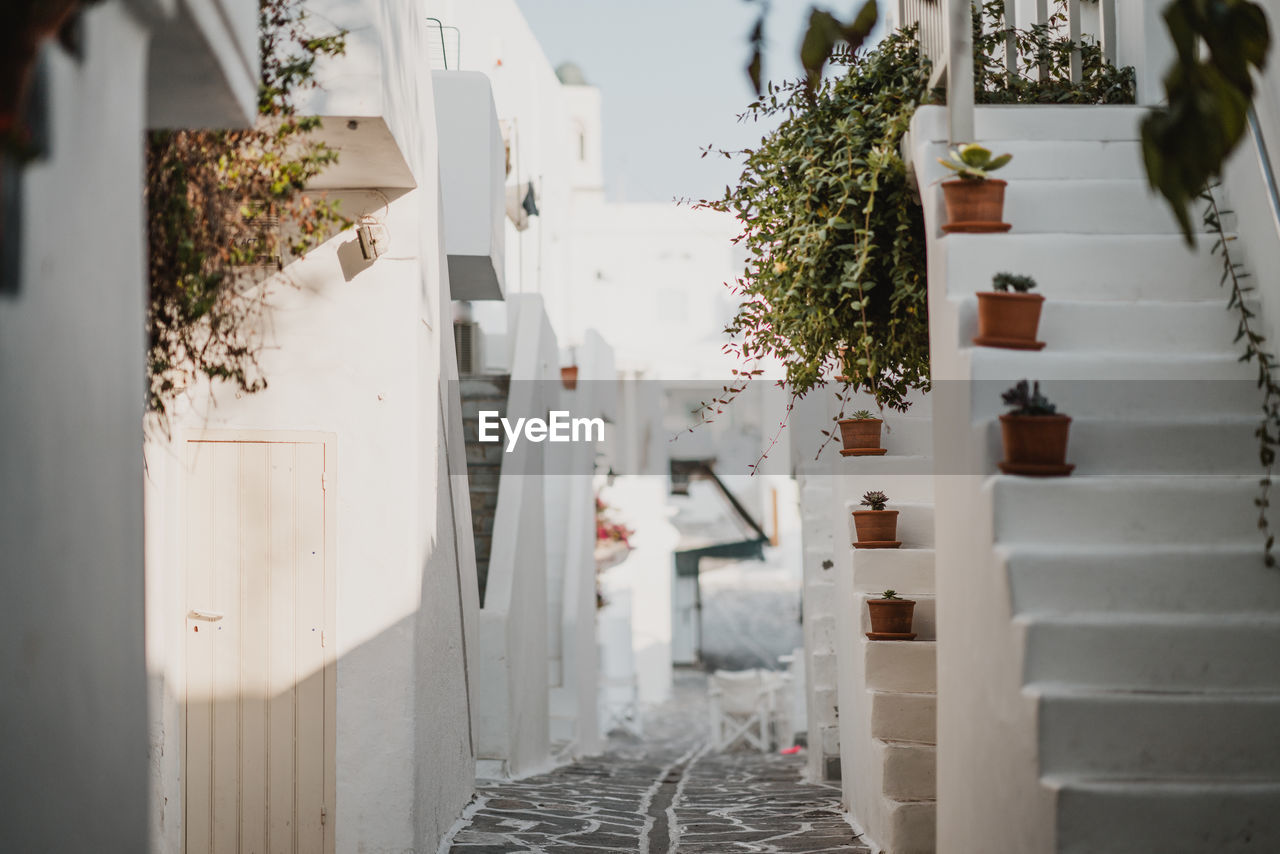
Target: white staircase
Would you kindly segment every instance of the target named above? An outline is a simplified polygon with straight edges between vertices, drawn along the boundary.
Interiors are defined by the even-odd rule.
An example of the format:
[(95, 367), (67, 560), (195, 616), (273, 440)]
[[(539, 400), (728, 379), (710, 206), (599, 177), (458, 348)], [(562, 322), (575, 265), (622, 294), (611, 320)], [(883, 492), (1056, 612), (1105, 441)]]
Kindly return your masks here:
[(837, 615), (839, 607), (833, 568), (832, 520), (829, 510), (833, 497), (832, 476), (815, 466), (798, 474), (802, 524), (804, 572), (803, 622), (805, 649), (808, 758), (808, 775), (811, 780), (838, 781), (841, 777), (839, 738), (837, 715)]
[[(935, 851), (937, 634), (935, 612), (932, 429), (927, 397), (916, 403), (906, 415), (887, 414), (882, 446), (888, 449), (886, 456), (839, 459), (838, 500), (832, 503), (836, 534), (837, 593), (841, 608), (839, 643), (839, 717), (844, 791), (847, 807), (873, 849), (892, 854), (925, 854)], [(851, 547), (856, 538), (851, 512), (859, 508), (862, 493), (879, 489), (890, 495), (889, 509), (899, 510), (897, 538), (902, 541), (901, 549), (858, 550)], [(918, 635), (914, 641), (869, 641), (864, 634), (870, 630), (866, 601), (889, 589), (916, 601), (913, 629)]]
[[(1005, 219), (1014, 225), (1010, 235), (941, 235), (937, 158), (945, 149), (945, 117), (940, 109), (923, 109), (913, 124), (912, 142), (929, 228), (930, 298), (937, 478), (938, 621), (949, 642), (937, 655), (944, 714), (939, 718), (940, 851), (1077, 854), (1280, 851), (1280, 571), (1264, 568), (1254, 505), (1260, 474), (1254, 430), (1261, 414), (1254, 367), (1239, 364), (1234, 321), (1219, 285), (1221, 258), (1185, 248), (1162, 201), (1146, 193), (1136, 139), (1141, 109), (1119, 107), (996, 107), (977, 110), (977, 136), (997, 152), (1014, 151)], [(1038, 480), (998, 476), (1000, 392), (1021, 378), (1042, 379), (1044, 392), (1074, 419), (1067, 460), (1078, 466), (1071, 478)], [(1045, 297), (1040, 353), (973, 348), (976, 290), (988, 290), (992, 274), (1001, 270), (1035, 276)]]

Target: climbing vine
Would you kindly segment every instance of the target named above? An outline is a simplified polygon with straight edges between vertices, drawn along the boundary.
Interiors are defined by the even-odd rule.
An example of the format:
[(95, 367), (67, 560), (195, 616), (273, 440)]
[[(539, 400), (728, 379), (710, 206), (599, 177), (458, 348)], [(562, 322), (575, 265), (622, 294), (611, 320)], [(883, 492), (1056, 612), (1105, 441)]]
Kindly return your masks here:
[(163, 131), (151, 133), (147, 143), (147, 184), (150, 289), (147, 316), (150, 409), (166, 413), (172, 401), (202, 376), (229, 383), (248, 394), (267, 387), (258, 362), (260, 321), (275, 276), (287, 261), (304, 254), (346, 223), (334, 203), (303, 194), (307, 183), (337, 159), (337, 152), (315, 137), (320, 118), (296, 114), (296, 95), (315, 86), (315, 62), (344, 53), (345, 33), (315, 34), (300, 0), (260, 0), (259, 32), (262, 67), (257, 123), (253, 129), (232, 131)]
[(1247, 304), (1248, 295), (1256, 289), (1243, 283), (1249, 275), (1242, 264), (1234, 259), (1231, 245), (1234, 239), (1224, 229), (1222, 215), (1227, 212), (1220, 209), (1212, 187), (1207, 186), (1200, 195), (1205, 204), (1203, 223), (1215, 238), (1212, 252), (1221, 255), (1223, 269), (1219, 285), (1229, 288), (1228, 309), (1236, 312), (1239, 317), (1235, 342), (1244, 344), (1244, 352), (1240, 361), (1257, 363), (1258, 373), (1257, 386), (1263, 393), (1262, 407), (1263, 418), (1254, 435), (1259, 439), (1259, 459), (1264, 471), (1255, 505), (1259, 509), (1258, 526), (1264, 537), (1264, 560), (1268, 567), (1276, 567), (1276, 558), (1273, 552), (1275, 539), (1269, 519), (1269, 498), (1272, 485), (1272, 473), (1280, 440), (1280, 367), (1274, 354), (1267, 349), (1265, 336), (1258, 330), (1260, 322), (1256, 314)]

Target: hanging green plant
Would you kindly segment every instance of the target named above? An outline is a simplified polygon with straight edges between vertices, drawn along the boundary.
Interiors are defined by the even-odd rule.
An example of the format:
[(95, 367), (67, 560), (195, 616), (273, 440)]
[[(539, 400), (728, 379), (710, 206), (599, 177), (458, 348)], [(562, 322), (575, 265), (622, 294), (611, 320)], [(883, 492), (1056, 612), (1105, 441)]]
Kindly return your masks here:
[(824, 384), (833, 369), (844, 376), (850, 389), (870, 392), (881, 406), (905, 411), (909, 390), (928, 387), (928, 344), (923, 216), (900, 151), (900, 142), (927, 88), (929, 63), (920, 56), (914, 32), (892, 34), (874, 48), (843, 59), (845, 74), (824, 80), (810, 93), (805, 81), (768, 85), (764, 94), (749, 106), (746, 116), (757, 121), (782, 117), (781, 125), (746, 154), (741, 179), (720, 198), (700, 201), (698, 206), (734, 214), (744, 229), (737, 241), (750, 258), (734, 288), (742, 304), (726, 331), (732, 338), (726, 349), (749, 361), (765, 355), (782, 362), (787, 387), (799, 397)]

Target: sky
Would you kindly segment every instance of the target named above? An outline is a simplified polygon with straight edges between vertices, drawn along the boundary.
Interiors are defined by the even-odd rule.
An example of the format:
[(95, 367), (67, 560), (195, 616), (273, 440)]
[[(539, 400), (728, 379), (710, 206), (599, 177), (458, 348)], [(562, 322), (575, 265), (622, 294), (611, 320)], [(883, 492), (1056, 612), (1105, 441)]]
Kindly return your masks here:
[[(650, 202), (718, 197), (738, 178), (739, 167), (722, 157), (701, 158), (701, 150), (709, 145), (735, 150), (758, 143), (763, 129), (737, 120), (754, 95), (745, 71), (750, 52), (748, 35), (759, 11), (758, 3), (745, 0), (516, 0), (553, 66), (572, 60), (582, 69), (588, 82), (602, 90), (606, 195), (613, 201)], [(766, 76), (776, 79), (799, 76), (798, 46), (812, 0), (772, 0), (767, 26)], [(839, 16), (849, 17), (859, 3), (848, 0), (821, 3)]]

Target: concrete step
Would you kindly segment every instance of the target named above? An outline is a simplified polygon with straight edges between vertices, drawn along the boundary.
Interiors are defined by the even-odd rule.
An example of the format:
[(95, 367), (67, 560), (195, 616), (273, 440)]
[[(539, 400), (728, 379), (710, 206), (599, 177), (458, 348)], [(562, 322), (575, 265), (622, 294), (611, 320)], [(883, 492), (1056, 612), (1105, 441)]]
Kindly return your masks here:
[(506, 400), (509, 394), (510, 386), (510, 375), (468, 375), (459, 379), (459, 397), (464, 401), (476, 398), (486, 397)]
[(1280, 590), (1275, 571), (1264, 566), (1262, 538), (1255, 535), (1250, 542), (1227, 546), (1180, 544), (1149, 546), (1091, 546), (1087, 543), (1065, 548), (1061, 545), (1036, 546), (1031, 544), (997, 548), (997, 557), (1006, 571), (1012, 591), (1015, 615), (1066, 614), (1095, 612), (1230, 613), (1246, 609), (1280, 612)]
[(936, 744), (937, 699), (935, 694), (912, 693), (891, 693), (872, 691), (867, 693), (870, 702), (871, 736), (876, 739)]
[[(1187, 354), (1192, 352), (1238, 357), (1240, 353), (1233, 341), (1237, 331), (1238, 315), (1227, 309), (1225, 295), (1215, 300), (1108, 301), (1048, 298), (1043, 304), (1038, 339), (1046, 343), (1046, 350), (1062, 352)], [(969, 346), (978, 332), (978, 301), (975, 295), (952, 299), (957, 303), (960, 346)]]
[[(1134, 106), (1020, 105), (980, 105), (974, 109), (975, 137), (996, 148), (1005, 141), (1024, 140), (1057, 142), (1067, 140), (1140, 140), (1140, 122), (1150, 112), (1150, 108)], [(946, 106), (925, 106), (918, 109), (911, 123), (912, 144), (927, 142), (945, 142), (949, 139)]]
[[(1262, 475), (1258, 454), (1258, 440), (1253, 436), (1259, 425), (1258, 415), (1204, 415), (1180, 421), (1142, 419), (1124, 420), (1075, 417), (1071, 425), (1067, 461), (1076, 465), (1075, 475), (1182, 474), (1195, 475)], [(987, 441), (992, 460), (1003, 458), (1001, 427), (998, 421), (992, 419), (987, 426)]]
[(994, 502), (994, 540), (999, 545), (1076, 546), (1081, 544), (1244, 545), (1257, 540), (1255, 497), (1258, 489), (1256, 476), (1145, 476), (1038, 478), (994, 476), (986, 483)]
[[(885, 509), (899, 511), (897, 522), (896, 537), (902, 544), (901, 548), (912, 549), (930, 549), (934, 543), (934, 513), (933, 504), (894, 501), (894, 496), (887, 486), (882, 490), (889, 494), (890, 501)], [(852, 512), (865, 509), (860, 504), (859, 500), (846, 501), (846, 516), (850, 543), (855, 543), (857, 539), (854, 519)], [(882, 489), (874, 486), (868, 489)]]
[[(880, 457), (840, 458), (833, 466), (830, 477), (839, 485), (839, 495), (846, 499), (854, 499), (856, 504), (866, 491), (876, 490), (883, 491), (896, 502), (913, 503), (932, 503), (934, 491), (934, 465), (932, 459), (924, 457), (903, 458), (888, 455)], [(906, 460), (911, 461), (909, 466), (901, 465)]]
[(1280, 694), (1088, 692), (1065, 686), (1031, 686), (1025, 692), (1038, 699), (1039, 753), (1041, 775), (1052, 775), (1179, 778), (1230, 777), (1243, 781), (1273, 779), (1280, 765), (1280, 738), (1276, 734), (1276, 721), (1280, 719)]
[[(1004, 219), (1013, 225), (1013, 231), (1020, 234), (1042, 233), (1055, 234), (1156, 234), (1181, 235), (1180, 227), (1165, 202), (1151, 190), (1145, 178), (1123, 179), (1070, 179), (1011, 180), (1005, 190)], [(1191, 219), (1196, 232), (1205, 231), (1198, 216)], [(985, 235), (994, 243), (1004, 235)]]
[(1025, 627), (1026, 644), (1024, 681), (1028, 683), (1063, 683), (1095, 689), (1119, 689), (1173, 691), (1209, 690), (1280, 693), (1280, 613), (1198, 615), (1183, 615), (1107, 613), (1018, 619)]
[(488, 443), (468, 442), (464, 445), (469, 472), (473, 466), (493, 466), (499, 469), (505, 454), (503, 442)]
[(936, 693), (936, 643), (932, 641), (872, 641), (862, 637), (859, 641), (863, 646), (867, 690), (895, 693)]
[[(498, 418), (505, 414), (507, 403), (507, 398), (501, 397), (477, 396), (464, 399), (461, 405), (461, 416), (464, 423), (478, 424), (479, 414), (483, 411), (499, 413)], [(500, 425), (497, 432), (501, 433)]]
[(884, 850), (893, 854), (933, 854), (937, 851), (936, 832), (936, 800), (920, 800), (902, 801), (885, 798), (885, 811), (890, 834), (883, 842)]
[(853, 550), (853, 579), (855, 592), (877, 595), (887, 589), (894, 589), (907, 596), (930, 595), (935, 593), (935, 551), (931, 549), (903, 549), (892, 550)]
[(1251, 782), (1228, 779), (1202, 779), (1188, 782), (1145, 779), (1104, 780), (1076, 777), (1050, 777), (1042, 782), (1056, 794), (1058, 851), (1062, 854), (1131, 854), (1140, 850), (1168, 854), (1253, 854), (1280, 851), (1280, 778)]
[(877, 591), (859, 594), (859, 604), (861, 617), (860, 632), (864, 633), (872, 631), (867, 600), (879, 597), (885, 590), (892, 589), (902, 598), (909, 598), (916, 602), (913, 612), (913, 630), (917, 635), (916, 641), (933, 641), (937, 640), (936, 627), (936, 597), (931, 594), (909, 594), (905, 591), (892, 587), (884, 587)]
[(810, 637), (815, 655), (835, 650), (837, 641), (837, 618), (833, 615), (824, 615), (812, 616), (806, 612), (806, 621), (809, 625)]
[(892, 800), (906, 801), (935, 799), (936, 795), (936, 746), (907, 742), (897, 742), (873, 739), (874, 760), (883, 770), (882, 793)]
[(949, 295), (962, 298), (991, 288), (992, 277), (999, 271), (1030, 275), (1037, 280), (1037, 292), (1051, 300), (1132, 301), (1226, 300), (1219, 281), (1222, 270), (1222, 257), (1211, 252), (1216, 237), (1198, 235), (1195, 250), (1187, 248), (1181, 235), (1081, 234), (1032, 234), (1016, 227), (1014, 232), (998, 236), (953, 234), (936, 243), (934, 250)]
[(810, 669), (806, 674), (806, 678), (812, 679), (814, 686), (836, 687), (838, 674), (838, 656), (833, 648), (822, 652), (816, 647), (810, 658)]
[[(1107, 353), (1043, 350), (1039, 352), (980, 347), (974, 347), (968, 353), (971, 380), (1014, 382), (1024, 378), (1041, 380), (1044, 392), (1057, 404), (1046, 382), (1086, 381), (1116, 384), (1125, 380), (1124, 387), (1131, 392), (1132, 381), (1215, 381), (1239, 381), (1246, 386), (1256, 383), (1257, 367), (1239, 362), (1238, 355), (1224, 349), (1218, 353), (1151, 354), (1130, 352)], [(1207, 411), (1201, 406), (1184, 411)], [(1064, 403), (1059, 405), (1060, 411), (1067, 411)], [(996, 395), (997, 409), (1003, 408)]]
[[(1030, 360), (1018, 366), (1007, 360), (988, 356), (995, 351), (977, 347), (969, 352), (987, 378), (968, 381), (935, 381), (935, 386), (953, 411), (967, 406), (972, 423), (992, 421), (1009, 409), (1002, 401), (1002, 394), (1022, 379), (1041, 380), (1041, 390), (1060, 411), (1077, 419), (1096, 418), (1107, 420), (1162, 420), (1207, 419), (1212, 416), (1249, 418), (1259, 416), (1262, 400), (1254, 378), (1239, 377), (1239, 366), (1226, 357), (1200, 360), (1179, 359), (1179, 365), (1167, 364), (1164, 376), (1138, 380), (1122, 376), (1071, 377), (1071, 371), (1102, 371), (1101, 365), (1082, 358), (1069, 358), (1063, 353), (1058, 360)], [(1133, 372), (1149, 367), (1134, 360), (1116, 359), (1116, 371)], [(1199, 378), (1171, 376), (1173, 370), (1197, 371)], [(1234, 375), (1234, 379), (1214, 379), (1204, 376), (1215, 371), (1225, 375)], [(956, 423), (944, 416), (943, 427)], [(1006, 375), (998, 379), (992, 376), (997, 370)]]
[[(1142, 158), (1141, 143), (1135, 139), (1105, 140), (1036, 140), (1014, 139), (982, 143), (994, 148), (996, 154), (1012, 153), (1013, 160), (998, 172), (998, 177), (1011, 182), (1032, 179), (1145, 179), (1145, 169)], [(949, 146), (944, 140), (929, 145), (931, 157), (943, 159), (947, 157)]]

